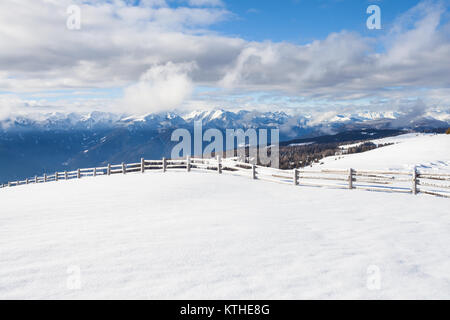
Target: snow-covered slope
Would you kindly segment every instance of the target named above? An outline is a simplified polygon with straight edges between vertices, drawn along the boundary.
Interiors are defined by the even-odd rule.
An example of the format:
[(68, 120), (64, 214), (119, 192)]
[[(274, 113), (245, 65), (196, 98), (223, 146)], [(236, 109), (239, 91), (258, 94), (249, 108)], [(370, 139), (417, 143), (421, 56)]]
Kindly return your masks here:
[[(0, 298), (179, 298), (201, 299), (224, 298), (273, 299), (288, 298), (450, 298), (450, 231), (449, 200), (423, 195), (376, 193), (354, 190), (334, 190), (282, 185), (235, 176), (190, 172), (149, 173), (90, 178), (4, 189), (0, 191)], [(81, 282), (81, 289), (72, 289), (76, 280), (79, 269)]]
[(372, 141), (377, 144), (395, 143), (392, 145), (386, 146), (366, 152), (354, 154), (327, 157), (322, 160), (323, 164), (316, 164), (315, 167), (326, 168), (344, 168), (367, 169), (381, 169), (404, 170), (409, 170), (416, 166), (420, 170), (429, 171), (450, 172), (450, 135), (440, 134), (422, 134), (412, 133), (393, 137), (374, 140)]

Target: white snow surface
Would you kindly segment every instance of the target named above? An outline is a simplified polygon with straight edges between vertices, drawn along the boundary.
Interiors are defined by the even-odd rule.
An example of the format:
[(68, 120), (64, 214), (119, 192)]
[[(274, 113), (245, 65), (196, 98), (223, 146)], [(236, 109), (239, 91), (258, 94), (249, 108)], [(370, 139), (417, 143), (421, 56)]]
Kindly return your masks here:
[[(386, 146), (361, 153), (337, 156), (332, 156), (322, 159), (323, 164), (314, 164), (313, 167), (326, 168), (334, 168), (338, 169), (347, 168), (374, 170), (411, 170), (415, 165), (419, 171), (428, 172), (450, 172), (450, 135), (442, 134), (427, 134), (411, 133), (392, 137), (370, 140), (376, 144), (395, 143), (392, 145)], [(349, 145), (354, 146), (355, 144)]]
[[(246, 177), (204, 172), (156, 172), (98, 177), (0, 189), (0, 299), (76, 299), (80, 298), (197, 299), (324, 299), (332, 298), (381, 299), (450, 298), (450, 231), (449, 200), (425, 195), (394, 194), (353, 190), (340, 190), (284, 185), (250, 179)], [(81, 270), (81, 288), (73, 290), (67, 286), (74, 266)], [(374, 267), (379, 269), (379, 290), (371, 286)], [(425, 136), (423, 140), (436, 141), (431, 137)]]

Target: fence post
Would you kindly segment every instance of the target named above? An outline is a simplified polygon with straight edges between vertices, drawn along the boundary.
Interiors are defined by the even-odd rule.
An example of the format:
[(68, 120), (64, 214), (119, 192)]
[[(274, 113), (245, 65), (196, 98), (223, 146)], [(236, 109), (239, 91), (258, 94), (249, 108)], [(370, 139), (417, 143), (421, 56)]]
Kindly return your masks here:
[(258, 178), (256, 176), (256, 165), (254, 164), (252, 164), (252, 178), (254, 179)]
[(79, 169), (77, 169), (77, 178), (80, 179), (81, 177), (81, 170)]
[(11, 182), (8, 182), (8, 187), (11, 187)]
[(145, 162), (144, 158), (141, 158), (141, 173), (144, 173), (145, 171)]
[(47, 182), (47, 175), (48, 174), (44, 173), (44, 182)]
[(34, 179), (36, 184), (38, 183), (38, 177), (36, 175)]
[(126, 174), (126, 164), (124, 163), (122, 163), (122, 170), (123, 174)]
[(163, 172), (166, 172), (167, 168), (167, 161), (165, 157), (164, 156), (162, 160), (163, 164)]
[(58, 181), (58, 172), (55, 172), (55, 181)]
[(298, 185), (298, 171), (295, 167), (294, 169), (294, 173), (293, 182), (295, 186)]
[(348, 188), (350, 189), (353, 189), (353, 181), (354, 171), (351, 167), (349, 170), (348, 184)]
[(412, 192), (415, 196), (417, 193), (417, 168), (415, 167), (413, 168), (412, 177)]
[(96, 177), (97, 175), (97, 170), (95, 167), (93, 171), (93, 176)]
[(222, 174), (222, 160), (221, 155), (218, 155), (217, 157), (218, 165), (217, 170), (218, 168), (218, 173), (221, 174)]
[(190, 172), (191, 170), (191, 159), (190, 155), (187, 155), (186, 162), (187, 160), (187, 172)]
[(111, 164), (108, 163), (107, 168), (107, 175), (109, 176), (111, 173)]

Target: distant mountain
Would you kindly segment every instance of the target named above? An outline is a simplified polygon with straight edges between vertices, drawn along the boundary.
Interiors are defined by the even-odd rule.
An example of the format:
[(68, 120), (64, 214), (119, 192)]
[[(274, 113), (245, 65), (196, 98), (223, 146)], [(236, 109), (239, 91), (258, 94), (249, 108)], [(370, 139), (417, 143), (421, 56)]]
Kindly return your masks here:
[(427, 127), (437, 128), (447, 126), (450, 122), (450, 114), (446, 112), (439, 112), (417, 115), (390, 111), (384, 112), (365, 112), (345, 114), (289, 115), (284, 112), (264, 112), (243, 110), (234, 112), (217, 109), (208, 111), (195, 111), (190, 113), (180, 114), (172, 112), (137, 116), (95, 111), (90, 113), (67, 113), (32, 114), (25, 116), (15, 116), (0, 121), (0, 132), (9, 132), (34, 130), (47, 131), (99, 130), (103, 129), (126, 128), (133, 130), (146, 128), (155, 130), (179, 127), (187, 127), (192, 126), (194, 121), (201, 120), (206, 127), (227, 128), (270, 128), (279, 127), (283, 135), (296, 138), (313, 129), (318, 129), (324, 131), (328, 129), (334, 129), (338, 131), (343, 128), (362, 127), (373, 127), (389, 129)]
[(444, 112), (416, 116), (411, 114), (392, 112), (364, 112), (351, 114), (309, 115), (290, 115), (284, 112), (264, 112), (243, 110), (234, 112), (219, 109), (208, 111), (199, 111), (188, 113), (164, 113), (135, 116), (103, 112), (79, 113), (54, 113), (11, 117), (0, 121), (0, 182), (25, 178), (46, 172), (69, 170), (78, 168), (104, 165), (108, 163), (135, 162), (142, 156), (149, 159), (158, 159), (164, 156), (169, 157), (175, 143), (170, 140), (172, 131), (177, 128), (185, 128), (192, 131), (195, 121), (202, 121), (204, 129), (216, 128), (222, 131), (226, 129), (271, 128), (280, 128), (280, 141), (308, 138), (345, 132), (369, 129), (384, 130), (409, 129), (418, 130), (426, 130), (450, 126), (450, 117)]

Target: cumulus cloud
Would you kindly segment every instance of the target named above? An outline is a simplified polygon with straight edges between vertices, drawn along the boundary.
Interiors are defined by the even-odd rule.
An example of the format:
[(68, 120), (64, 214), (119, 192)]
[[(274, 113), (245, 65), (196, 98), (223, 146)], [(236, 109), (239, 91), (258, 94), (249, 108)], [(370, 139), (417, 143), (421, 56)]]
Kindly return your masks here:
[(14, 96), (8, 95), (3, 95), (5, 96), (0, 96), (0, 121), (2, 121), (10, 117), (11, 114), (20, 107), (22, 107), (23, 103), (20, 98)]
[(126, 88), (123, 106), (131, 112), (135, 114), (155, 113), (168, 110), (172, 110), (178, 107), (191, 95), (193, 87), (192, 81), (187, 74), (193, 68), (193, 64), (186, 64), (176, 65), (170, 62), (164, 65), (158, 65), (151, 68), (142, 75), (139, 82)]
[[(237, 45), (243, 41), (211, 35), (194, 35), (195, 28), (202, 28), (226, 18), (227, 11), (223, 9), (205, 8), (168, 8), (162, 2), (148, 1), (138, 7), (128, 6), (124, 1), (105, 2), (94, 5), (80, 2), (82, 23), (80, 30), (67, 30), (66, 25), (67, 14), (65, 10), (73, 1), (62, 0), (57, 2), (24, 0), (20, 3), (9, 0), (0, 2), (0, 28), (5, 31), (0, 34), (0, 71), (0, 89), (16, 92), (73, 88), (100, 88), (127, 85), (138, 80), (141, 74), (155, 64), (164, 64), (168, 62), (181, 63), (188, 61), (199, 61), (202, 68), (219, 68), (214, 59), (222, 59), (233, 50), (238, 50)], [(213, 59), (207, 57), (216, 54)]]
[[(358, 34), (345, 31), (331, 34), (323, 40), (317, 40), (302, 46), (285, 43), (247, 43), (222, 79), (221, 84), (226, 87), (242, 87), (254, 90), (259, 89), (265, 90), (276, 89), (313, 98), (328, 99), (351, 99), (377, 95), (390, 95), (392, 91), (387, 92), (386, 88), (402, 87), (402, 92), (406, 89), (438, 87), (450, 87), (450, 78), (446, 75), (450, 70), (450, 48), (449, 25), (440, 26), (443, 10), (440, 5), (432, 5), (428, 2), (419, 5), (404, 14), (416, 23), (404, 29), (404, 16), (394, 23), (393, 31), (379, 43), (373, 39), (365, 38)], [(376, 51), (377, 44), (386, 46), (386, 50), (380, 53)]]
[(312, 89), (315, 93), (320, 94), (320, 90), (324, 88), (330, 89), (352, 79), (360, 77), (369, 67), (370, 59), (365, 55), (370, 48), (367, 40), (353, 33), (342, 32), (332, 34), (322, 41), (315, 41), (307, 45), (300, 46), (287, 43), (250, 43), (245, 46), (233, 62), (233, 67), (229, 69), (221, 80), (221, 84), (226, 87), (246, 87), (250, 89), (275, 89), (306, 94)]

